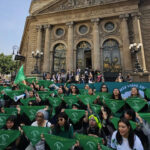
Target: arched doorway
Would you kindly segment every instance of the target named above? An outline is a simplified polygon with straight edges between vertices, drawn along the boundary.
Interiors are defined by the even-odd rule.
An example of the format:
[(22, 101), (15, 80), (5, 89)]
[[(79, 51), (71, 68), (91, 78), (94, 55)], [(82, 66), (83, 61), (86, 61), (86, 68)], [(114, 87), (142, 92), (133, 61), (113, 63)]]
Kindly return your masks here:
[(80, 42), (77, 46), (77, 68), (83, 69), (87, 68), (91, 68), (92, 67), (92, 63), (91, 50), (91, 46), (88, 42), (84, 41)]
[(103, 45), (103, 68), (104, 76), (106, 81), (114, 81), (118, 75), (119, 71), (120, 73), (122, 69), (121, 68), (121, 63), (120, 52), (119, 45), (117, 41), (112, 39), (108, 39), (110, 40), (106, 40)]
[(54, 48), (54, 54), (53, 58), (54, 62), (54, 69), (53, 67), (54, 72), (61, 72), (66, 70), (66, 48), (64, 44), (61, 43), (57, 44)]

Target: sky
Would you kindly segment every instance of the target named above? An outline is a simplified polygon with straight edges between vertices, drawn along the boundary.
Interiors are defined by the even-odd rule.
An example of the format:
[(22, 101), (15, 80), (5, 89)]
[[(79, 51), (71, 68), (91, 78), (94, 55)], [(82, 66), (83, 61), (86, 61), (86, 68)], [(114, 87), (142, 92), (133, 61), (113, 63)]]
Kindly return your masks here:
[(20, 47), (20, 45), (24, 29), (26, 17), (29, 16), (29, 9), (31, 1), (32, 0), (0, 0), (0, 53), (4, 53), (6, 55), (11, 55), (13, 51), (13, 50), (15, 46), (15, 53), (17, 53), (17, 47)]

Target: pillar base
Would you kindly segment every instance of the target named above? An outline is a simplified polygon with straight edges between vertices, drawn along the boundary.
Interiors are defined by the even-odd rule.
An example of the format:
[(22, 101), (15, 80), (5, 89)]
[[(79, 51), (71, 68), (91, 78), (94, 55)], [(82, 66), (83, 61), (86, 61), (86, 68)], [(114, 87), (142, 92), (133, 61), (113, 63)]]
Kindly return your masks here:
[(132, 73), (131, 75), (133, 78), (133, 82), (150, 82), (150, 72), (146, 71), (148, 72), (146, 72)]

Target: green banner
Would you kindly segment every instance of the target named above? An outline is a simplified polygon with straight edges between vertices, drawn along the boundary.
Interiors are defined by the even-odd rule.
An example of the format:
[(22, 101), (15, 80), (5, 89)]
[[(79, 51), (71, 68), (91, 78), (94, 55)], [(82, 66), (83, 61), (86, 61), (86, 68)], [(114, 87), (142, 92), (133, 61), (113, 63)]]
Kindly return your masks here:
[(10, 115), (11, 114), (6, 114), (0, 113), (0, 128), (1, 128), (5, 125), (6, 121)]
[(102, 138), (101, 138), (90, 136), (85, 135), (76, 133), (75, 136), (76, 139), (79, 140), (80, 144), (84, 149), (85, 150), (97, 150), (98, 146), (98, 142), (100, 144), (102, 144)]
[(36, 143), (37, 144), (41, 139), (41, 134), (50, 133), (50, 131), (51, 129), (47, 127), (43, 127), (31, 126), (22, 126), (22, 128), (25, 134), (29, 139), (34, 147)]
[(20, 132), (16, 130), (0, 130), (0, 150), (4, 150), (6, 148), (20, 136)]
[(85, 114), (85, 110), (77, 110), (69, 109), (65, 109), (65, 112), (74, 124), (76, 124)]
[(134, 111), (139, 112), (147, 103), (144, 99), (138, 98), (128, 98), (126, 101), (126, 102)]
[(44, 106), (19, 106), (21, 107), (21, 111), (23, 111), (28, 117), (32, 122), (35, 118), (36, 114), (38, 110), (43, 109), (46, 107)]
[(73, 139), (69, 139), (62, 137), (53, 135), (45, 134), (44, 135), (45, 139), (47, 143), (51, 150), (68, 150), (77, 142)]

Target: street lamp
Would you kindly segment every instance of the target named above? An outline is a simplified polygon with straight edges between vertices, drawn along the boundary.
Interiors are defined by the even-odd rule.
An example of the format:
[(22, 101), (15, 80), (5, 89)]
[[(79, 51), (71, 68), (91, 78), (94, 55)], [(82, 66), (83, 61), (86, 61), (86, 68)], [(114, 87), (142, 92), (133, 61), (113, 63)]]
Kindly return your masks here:
[(35, 74), (40, 74), (40, 72), (38, 66), (38, 60), (42, 58), (43, 56), (43, 52), (41, 52), (38, 50), (36, 51), (32, 51), (32, 57), (36, 59), (36, 63), (34, 67), (34, 70), (30, 73)]
[(129, 48), (131, 53), (131, 55), (135, 57), (135, 66), (134, 71), (137, 72), (143, 72), (143, 70), (139, 62), (138, 55), (137, 55), (140, 50), (141, 50), (142, 44), (140, 43), (133, 43), (135, 44), (130, 44)]

